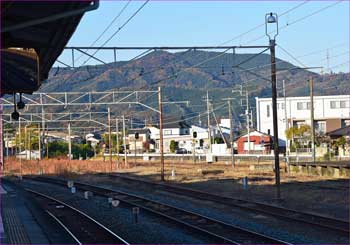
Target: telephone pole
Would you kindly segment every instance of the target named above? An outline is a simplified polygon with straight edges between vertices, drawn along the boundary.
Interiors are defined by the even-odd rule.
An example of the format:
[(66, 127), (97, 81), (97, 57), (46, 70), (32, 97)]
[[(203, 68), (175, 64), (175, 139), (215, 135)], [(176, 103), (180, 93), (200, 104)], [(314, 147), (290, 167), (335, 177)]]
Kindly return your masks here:
[(276, 85), (277, 81), (276, 74), (276, 70), (275, 49), (275, 45), (276, 47), (275, 39), (270, 39), (271, 67), (272, 97), (273, 119), (273, 132), (274, 140), (273, 138), (274, 146), (274, 151), (275, 173), (275, 179), (277, 190), (277, 194), (276, 192), (277, 199), (281, 199), (280, 188), (280, 174), (279, 153), (278, 131), (278, 125), (277, 104), (277, 90)]
[(209, 152), (212, 153), (212, 148), (211, 137), (211, 133), (210, 118), (210, 109), (209, 94), (207, 90), (206, 103), (207, 101), (207, 106), (208, 122), (208, 130), (209, 146)]
[(117, 141), (116, 145), (117, 144), (116, 148), (117, 158), (117, 165), (119, 162), (119, 147), (120, 149), (119, 144), (119, 125), (118, 118), (116, 118), (116, 143)]
[(164, 174), (164, 156), (163, 139), (163, 122), (162, 105), (162, 101), (161, 88), (159, 85), (158, 90), (158, 94), (159, 112), (159, 127), (160, 145), (160, 153), (161, 171), (161, 181), (165, 181)]
[(311, 148), (312, 146), (312, 162), (315, 163), (315, 135), (314, 118), (314, 108), (313, 91), (313, 79), (314, 78), (310, 77), (309, 82), (310, 101), (310, 110), (311, 128), (311, 139), (312, 143)]
[[(20, 176), (22, 176), (22, 164), (21, 149), (21, 117), (19, 117), (19, 153), (20, 169)], [(24, 147), (25, 149), (25, 144)]]
[(235, 167), (234, 152), (234, 143), (233, 126), (233, 122), (232, 115), (231, 102), (230, 100), (226, 101), (228, 102), (229, 117), (230, 127), (230, 136), (231, 152), (231, 161), (232, 167)]
[(246, 121), (247, 125), (248, 141), (248, 156), (250, 153), (250, 123), (249, 102), (249, 95), (247, 89), (246, 91)]
[(125, 117), (123, 114), (122, 118), (123, 122), (123, 137), (124, 153), (125, 165), (128, 166), (127, 158), (126, 145), (126, 136), (125, 121)]
[(69, 121), (68, 126), (68, 148), (69, 154), (68, 152), (69, 156), (69, 162), (71, 159), (71, 155), (72, 151), (71, 153), (72, 148), (71, 141), (71, 126)]
[(112, 165), (112, 144), (111, 129), (111, 122), (110, 111), (110, 107), (108, 107), (108, 131), (109, 137), (108, 135), (109, 143), (109, 152), (110, 168), (111, 173), (113, 168)]
[(38, 124), (38, 141), (39, 155), (39, 160), (41, 160), (41, 135), (40, 124)]
[[(287, 104), (286, 93), (285, 84), (285, 80), (281, 81), (283, 82), (283, 88), (284, 104), (285, 123), (286, 131), (289, 129), (289, 125), (287, 113)], [(286, 139), (286, 160), (288, 165), (289, 163), (289, 150), (290, 152), (289, 145), (289, 141), (290, 140)]]

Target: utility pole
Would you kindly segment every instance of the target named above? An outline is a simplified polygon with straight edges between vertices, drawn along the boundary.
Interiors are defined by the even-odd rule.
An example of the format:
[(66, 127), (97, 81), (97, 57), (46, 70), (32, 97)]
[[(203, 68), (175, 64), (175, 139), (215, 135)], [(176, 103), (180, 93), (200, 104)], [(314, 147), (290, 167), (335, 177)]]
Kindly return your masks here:
[[(6, 131), (5, 136), (5, 137), (2, 137), (3, 142), (5, 141), (6, 155), (7, 160), (9, 156), (8, 142), (10, 140), (8, 139), (9, 137), (8, 131)], [(3, 151), (1, 157), (2, 157), (1, 160), (2, 164), (4, 162)], [(2, 136), (4, 136), (3, 133)], [(5, 140), (3, 139), (5, 138)]]
[(119, 125), (118, 118), (116, 118), (116, 143), (117, 141), (116, 145), (117, 144), (116, 148), (117, 150), (116, 149), (117, 155), (117, 165), (119, 162), (119, 147), (120, 149), (119, 144)]
[[(47, 159), (49, 158), (49, 142), (47, 137), (46, 141), (46, 145)], [(48, 137), (48, 126), (46, 126), (46, 134)]]
[(27, 143), (28, 138), (27, 129), (27, 125), (25, 125), (24, 140), (24, 145), (25, 157), (26, 161), (28, 157), (26, 156), (28, 156), (27, 149), (28, 144)]
[(111, 173), (113, 168), (112, 165), (112, 144), (111, 140), (112, 142), (111, 131), (111, 122), (110, 113), (110, 109), (108, 106), (108, 131), (109, 137), (108, 135), (109, 143), (109, 153), (110, 167), (110, 171)]
[(128, 166), (127, 158), (126, 145), (126, 136), (125, 121), (125, 117), (123, 114), (122, 118), (123, 122), (123, 139), (124, 153), (125, 165)]
[(39, 155), (39, 160), (41, 160), (41, 133), (40, 124), (38, 124), (38, 141)]
[(136, 138), (134, 134), (134, 164), (136, 167), (136, 159), (137, 155), (136, 146)]
[(311, 128), (311, 134), (312, 146), (311, 144), (312, 150), (312, 162), (315, 163), (315, 135), (314, 118), (314, 108), (313, 91), (313, 79), (314, 78), (310, 77), (309, 82), (310, 100), (310, 110)]
[(232, 110), (231, 106), (231, 102), (230, 100), (226, 101), (228, 102), (229, 121), (230, 125), (230, 136), (231, 152), (231, 161), (232, 167), (235, 167), (234, 152), (234, 142), (233, 127)]
[(247, 89), (246, 91), (246, 121), (247, 125), (248, 141), (248, 156), (250, 153), (250, 122), (249, 107), (249, 95)]
[(280, 190), (280, 173), (279, 156), (279, 152), (278, 131), (278, 125), (277, 104), (277, 90), (276, 85), (277, 81), (276, 72), (275, 48), (276, 42), (275, 44), (275, 39), (270, 39), (269, 44), (270, 44), (271, 62), (271, 75), (272, 97), (273, 119), (273, 127), (274, 141), (273, 139), (274, 145), (274, 151), (275, 173), (275, 182), (277, 189), (277, 199), (281, 199)]
[(72, 151), (71, 153), (72, 148), (71, 141), (71, 126), (69, 121), (68, 126), (68, 152), (69, 156), (68, 158), (70, 162), (71, 158), (71, 155)]
[(20, 176), (22, 176), (22, 160), (20, 152), (21, 154), (21, 117), (19, 117), (19, 156), (20, 160), (19, 158), (20, 164)]
[(207, 92), (206, 100), (207, 102), (207, 106), (208, 122), (208, 129), (209, 145), (209, 153), (212, 153), (212, 148), (211, 137), (211, 133), (210, 118), (210, 110), (209, 95), (208, 90)]
[[(42, 105), (41, 107), (42, 127), (42, 136), (40, 134), (39, 137), (43, 137), (42, 138), (41, 143), (42, 141), (42, 148), (44, 152), (45, 136), (45, 115), (44, 106)], [(43, 98), (41, 94), (40, 99), (41, 105), (42, 103), (43, 105)], [(40, 160), (42, 157), (42, 153), (40, 150), (39, 156), (40, 154)]]
[[(289, 125), (287, 113), (287, 104), (286, 93), (285, 84), (285, 80), (281, 81), (283, 82), (283, 88), (284, 104), (285, 123), (286, 131), (289, 129)], [(289, 145), (289, 141), (290, 140), (286, 139), (286, 160), (288, 165), (289, 163), (289, 150), (290, 152)]]
[(31, 157), (31, 130), (29, 130), (29, 160), (33, 159)]
[(163, 133), (163, 122), (162, 105), (162, 101), (161, 88), (159, 85), (158, 90), (158, 94), (159, 112), (159, 127), (160, 145), (160, 153), (161, 171), (161, 181), (165, 181), (164, 174), (164, 158)]

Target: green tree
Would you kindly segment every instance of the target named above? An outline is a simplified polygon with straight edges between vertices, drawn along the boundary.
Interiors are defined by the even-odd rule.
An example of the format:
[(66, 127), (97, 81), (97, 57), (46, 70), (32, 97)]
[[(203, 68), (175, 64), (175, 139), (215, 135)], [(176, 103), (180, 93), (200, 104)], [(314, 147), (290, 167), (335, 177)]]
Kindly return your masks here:
[(49, 142), (48, 145), (49, 158), (63, 157), (67, 157), (68, 151), (68, 143), (66, 142), (60, 141), (57, 141), (53, 142)]
[[(120, 154), (122, 152), (123, 138), (121, 134), (119, 134), (118, 139), (118, 145), (117, 143), (117, 139), (116, 134), (112, 134), (111, 136), (112, 142), (112, 146), (114, 151), (120, 150), (119, 151)], [(106, 133), (101, 137), (103, 137), (103, 141), (105, 142), (107, 149), (109, 145), (109, 135), (110, 134)]]
[(34, 150), (38, 150), (39, 148), (39, 135), (38, 125), (34, 124), (30, 124), (25, 127), (22, 127), (19, 133), (19, 131), (18, 131), (15, 137), (15, 143), (17, 147), (21, 146), (21, 150), (30, 150), (28, 149)]
[(175, 152), (178, 147), (178, 142), (176, 142), (173, 140), (170, 141), (170, 146), (169, 147), (171, 152), (174, 153), (175, 153)]
[(81, 157), (84, 159), (86, 159), (88, 157), (92, 157), (94, 155), (94, 151), (92, 147), (88, 144), (72, 144), (72, 150), (73, 158), (78, 159)]
[(308, 125), (304, 124), (297, 127), (292, 127), (285, 131), (286, 138), (289, 140), (291, 140), (291, 150), (305, 146), (310, 140), (311, 132), (311, 127)]
[(224, 143), (224, 140), (220, 137), (215, 137), (214, 140), (215, 145), (216, 144), (220, 144)]
[(344, 151), (346, 143), (347, 143), (345, 137), (343, 136), (339, 138), (334, 142), (335, 149), (338, 155), (340, 154), (340, 148)]

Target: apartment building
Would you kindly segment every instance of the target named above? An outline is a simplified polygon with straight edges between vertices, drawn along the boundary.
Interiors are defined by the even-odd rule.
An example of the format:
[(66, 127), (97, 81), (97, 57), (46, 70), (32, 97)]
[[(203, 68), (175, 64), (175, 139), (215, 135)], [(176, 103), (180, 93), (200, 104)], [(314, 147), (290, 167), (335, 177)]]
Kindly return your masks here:
[[(350, 125), (350, 95), (336, 95), (332, 96), (314, 96), (314, 121), (315, 129), (318, 134), (322, 134)], [(278, 132), (279, 142), (281, 146), (285, 146), (286, 140), (285, 131), (287, 127), (296, 126), (303, 124), (311, 125), (310, 97), (307, 96), (303, 97), (294, 97), (278, 98), (277, 101), (278, 125)], [(256, 97), (257, 130), (267, 134), (273, 135), (272, 104), (272, 98), (260, 98)]]

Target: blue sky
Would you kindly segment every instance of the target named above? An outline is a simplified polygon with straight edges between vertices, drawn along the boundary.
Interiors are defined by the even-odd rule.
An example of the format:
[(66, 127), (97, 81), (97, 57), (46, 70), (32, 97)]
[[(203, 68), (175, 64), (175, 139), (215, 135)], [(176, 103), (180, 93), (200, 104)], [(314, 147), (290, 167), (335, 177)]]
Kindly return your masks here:
[[(275, 12), (280, 15), (286, 11), (304, 2), (301, 1), (169, 1), (150, 1), (135, 18), (122, 29), (106, 46), (165, 46), (218, 45), (237, 36), (258, 25), (264, 23), (264, 15), (269, 12)], [(279, 24), (281, 29), (276, 41), (280, 45), (306, 66), (314, 66), (333, 67), (333, 71), (349, 72), (349, 63), (340, 66), (336, 66), (349, 61), (349, 1), (344, 1), (324, 10), (320, 10), (337, 2), (335, 1), (309, 1), (279, 18)], [(99, 9), (85, 15), (69, 43), (68, 46), (89, 46), (116, 15), (126, 3), (126, 1), (101, 1)], [(96, 45), (100, 45), (115, 31), (142, 5), (144, 1), (132, 1), (126, 10), (110, 29)], [(251, 42), (257, 37), (265, 34), (264, 26), (226, 44), (233, 45), (244, 45), (248, 44), (267, 45), (268, 41), (267, 37)], [(283, 51), (277, 47), (277, 57), (287, 60), (296, 65), (300, 65)], [(118, 59), (125, 60), (138, 54), (134, 52), (118, 52)], [(113, 61), (112, 52), (101, 52), (96, 56), (108, 61)], [(70, 53), (66, 52), (58, 59), (71, 65)], [(293, 22), (319, 10), (322, 11), (293, 24)], [(78, 61), (78, 65), (88, 58), (84, 56)], [(249, 52), (245, 50), (239, 50), (240, 53)], [(92, 60), (87, 64), (96, 64)], [(329, 58), (327, 63), (327, 48)]]

